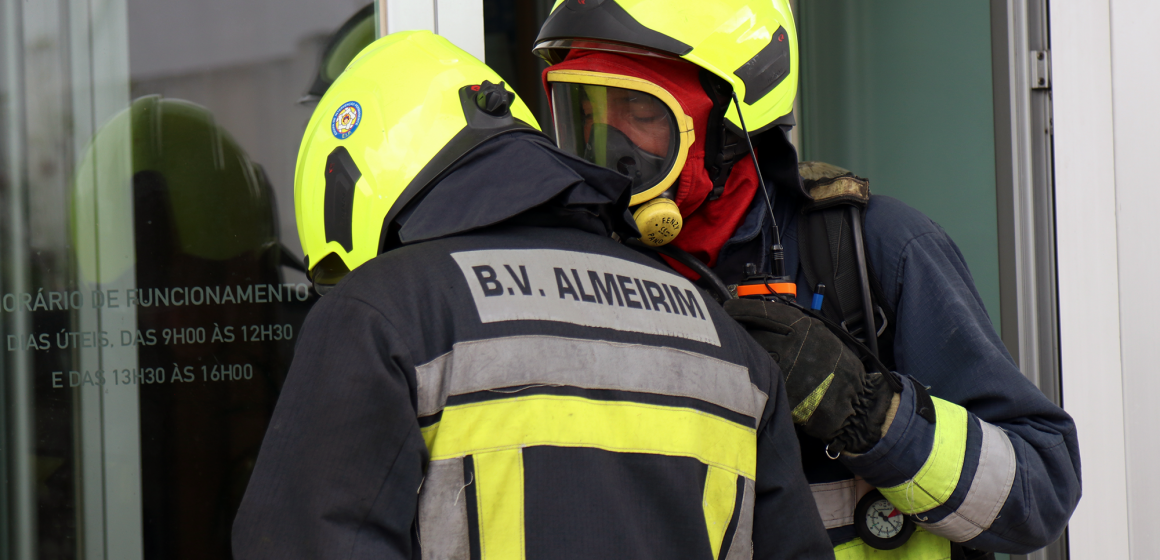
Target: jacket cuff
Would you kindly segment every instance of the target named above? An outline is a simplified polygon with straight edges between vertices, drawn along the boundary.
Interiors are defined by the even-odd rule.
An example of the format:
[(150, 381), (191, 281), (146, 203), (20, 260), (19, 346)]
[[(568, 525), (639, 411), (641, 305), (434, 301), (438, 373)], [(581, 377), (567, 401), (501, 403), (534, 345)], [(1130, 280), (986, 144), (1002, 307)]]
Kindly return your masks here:
[(843, 460), (849, 469), (877, 488), (904, 513), (910, 514), (928, 511), (946, 502), (957, 488), (962, 471), (967, 447), (968, 415), (965, 409), (955, 404), (927, 396), (925, 388), (912, 378), (905, 376), (898, 410), (885, 436), (865, 454), (853, 456), (843, 456)]
[(908, 376), (900, 376), (903, 387), (898, 408), (885, 435), (869, 450), (862, 454), (842, 454), (842, 460), (849, 469), (875, 487), (890, 487), (902, 483), (911, 478), (920, 470), (930, 452), (934, 439), (935, 427), (917, 414), (915, 380)]

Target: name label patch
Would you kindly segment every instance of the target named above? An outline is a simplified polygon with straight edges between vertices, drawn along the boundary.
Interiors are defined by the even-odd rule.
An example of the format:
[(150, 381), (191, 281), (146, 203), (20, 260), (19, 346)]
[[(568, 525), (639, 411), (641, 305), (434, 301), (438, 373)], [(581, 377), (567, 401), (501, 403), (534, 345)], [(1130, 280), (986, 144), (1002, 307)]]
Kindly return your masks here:
[(452, 257), (460, 268), (469, 286), (482, 322), (486, 323), (514, 320), (546, 320), (635, 332), (679, 337), (721, 346), (714, 322), (707, 317), (707, 306), (699, 291), (684, 277), (620, 259), (596, 254), (546, 249), (527, 250), (487, 250), (453, 253)]

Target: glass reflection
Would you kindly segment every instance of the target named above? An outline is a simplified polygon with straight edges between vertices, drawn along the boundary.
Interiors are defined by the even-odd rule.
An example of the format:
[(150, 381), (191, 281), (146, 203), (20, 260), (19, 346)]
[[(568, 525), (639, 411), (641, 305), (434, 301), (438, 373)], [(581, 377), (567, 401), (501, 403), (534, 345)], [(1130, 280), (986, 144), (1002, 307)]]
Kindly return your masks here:
[[(297, 144), (310, 110), (296, 103), (318, 72), (318, 62), (331, 32), (366, 5), (366, 0), (285, 6), (264, 0), (216, 1), (225, 11), (175, 1), (110, 0), (99, 4), (0, 0), (0, 297), (2, 468), (0, 542), (5, 558), (229, 558), (229, 530), (293, 350), (298, 328), (313, 299), (300, 269), (290, 192)], [(281, 23), (264, 31), (236, 23), (258, 21), (274, 9)]]

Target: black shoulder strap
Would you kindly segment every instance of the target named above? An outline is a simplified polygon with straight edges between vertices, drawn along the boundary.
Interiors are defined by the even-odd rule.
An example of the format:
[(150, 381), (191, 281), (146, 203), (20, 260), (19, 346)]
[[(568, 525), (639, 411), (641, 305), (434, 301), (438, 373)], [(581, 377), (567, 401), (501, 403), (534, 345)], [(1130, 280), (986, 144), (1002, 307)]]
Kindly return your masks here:
[[(798, 167), (813, 200), (803, 210), (798, 222), (799, 253), (802, 268), (810, 285), (824, 284), (822, 314), (841, 323), (852, 335), (865, 342), (867, 338), (861, 279), (855, 244), (854, 224), (862, 225), (862, 217), (870, 196), (868, 181), (838, 167), (818, 162), (804, 162)], [(886, 298), (868, 256), (866, 270), (875, 316), (879, 357), (888, 367), (895, 367), (893, 352), (894, 312)]]

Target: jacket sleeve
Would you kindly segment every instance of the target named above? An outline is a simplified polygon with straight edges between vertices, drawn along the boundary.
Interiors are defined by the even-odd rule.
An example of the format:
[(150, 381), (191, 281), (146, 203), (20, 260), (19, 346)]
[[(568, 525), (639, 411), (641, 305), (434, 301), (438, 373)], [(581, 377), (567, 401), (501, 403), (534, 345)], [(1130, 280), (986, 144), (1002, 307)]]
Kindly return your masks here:
[(333, 293), (316, 304), (303, 327), (289, 373), (261, 448), (258, 460), (233, 527), (233, 554), (237, 559), (409, 559), (419, 553), (413, 528), (426, 451), (415, 416), (413, 370), (407, 353), (394, 347), (400, 339), (384, 317), (364, 303)]
[[(849, 468), (882, 491), (900, 511), (911, 514), (925, 529), (975, 549), (1023, 554), (1050, 544), (1062, 533), (1081, 495), (1078, 442), (1073, 420), (1024, 377), (1007, 352), (991, 324), (959, 250), (940, 227), (906, 242), (896, 267), (884, 267), (883, 287), (889, 300), (896, 302), (895, 358), (899, 372), (908, 376), (898, 411), (885, 437), (867, 453), (843, 458)], [(917, 387), (928, 387), (929, 399)]]
[(771, 384), (764, 427), (758, 431), (756, 495), (753, 524), (753, 560), (778, 559), (830, 559), (834, 557), (832, 545), (824, 527), (802, 468), (798, 438), (794, 429), (780, 371), (771, 360), (763, 360), (771, 370)]

